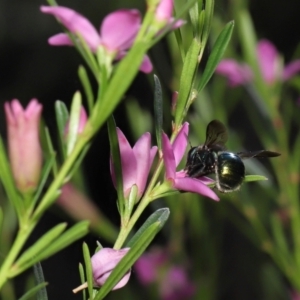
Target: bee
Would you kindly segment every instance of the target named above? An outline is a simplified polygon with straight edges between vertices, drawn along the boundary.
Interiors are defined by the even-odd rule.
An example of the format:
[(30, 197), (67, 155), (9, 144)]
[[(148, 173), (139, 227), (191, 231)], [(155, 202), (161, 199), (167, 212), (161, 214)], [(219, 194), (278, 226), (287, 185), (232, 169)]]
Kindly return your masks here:
[(192, 147), (188, 152), (187, 161), (185, 169), (188, 176), (196, 178), (214, 173), (216, 177), (216, 188), (221, 192), (225, 193), (235, 191), (239, 189), (245, 177), (245, 167), (242, 159), (247, 158), (253, 158), (276, 157), (281, 155), (279, 153), (266, 150), (264, 150), (241, 152), (234, 153), (226, 150), (225, 145), (228, 139), (228, 133), (224, 124), (217, 120), (213, 120), (208, 125), (206, 131), (206, 140), (204, 144), (196, 147)]

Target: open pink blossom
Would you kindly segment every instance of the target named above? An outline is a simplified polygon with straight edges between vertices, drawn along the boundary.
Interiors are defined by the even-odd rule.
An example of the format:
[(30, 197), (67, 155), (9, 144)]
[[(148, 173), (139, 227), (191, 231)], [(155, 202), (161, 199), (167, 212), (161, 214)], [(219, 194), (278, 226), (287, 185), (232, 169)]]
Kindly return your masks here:
[[(140, 137), (132, 149), (128, 141), (122, 131), (117, 127), (117, 132), (119, 144), (121, 158), (122, 170), (123, 186), (124, 196), (127, 197), (128, 196), (133, 185), (136, 185), (138, 190), (137, 195), (137, 202), (143, 194), (145, 188), (150, 169), (157, 151), (157, 146), (151, 147), (151, 136), (148, 132), (144, 134)], [(112, 161), (110, 161), (112, 179), (115, 185), (115, 173)]]
[(154, 248), (148, 252), (143, 254), (137, 261), (134, 266), (138, 278), (142, 284), (146, 286), (155, 283), (158, 285), (159, 299), (168, 300), (178, 300), (189, 299), (195, 294), (196, 288), (195, 284), (189, 279), (187, 272), (184, 266), (171, 264), (170, 255), (166, 249), (158, 248)]
[[(104, 19), (98, 32), (88, 19), (75, 11), (69, 8), (61, 6), (41, 6), (41, 11), (44, 13), (51, 14), (57, 18), (69, 31), (75, 34), (79, 34), (84, 40), (90, 48), (92, 52), (96, 52), (99, 46), (105, 48), (108, 53), (112, 53), (117, 60), (124, 56), (125, 51), (131, 47), (139, 30), (141, 22), (141, 17), (139, 11), (134, 9), (121, 9), (107, 15)], [(63, 33), (52, 36), (49, 40), (49, 44), (56, 46), (71, 46), (74, 44), (67, 34)], [(149, 58), (145, 58), (143, 63), (141, 66), (141, 71), (148, 72), (152, 71), (152, 65)]]
[(39, 128), (42, 106), (36, 99), (32, 99), (29, 103), (26, 109), (24, 109), (18, 100), (14, 99), (10, 103), (6, 102), (4, 105), (7, 127), (7, 133), (9, 153), (9, 157), (14, 178), (17, 186), (20, 191), (25, 193), (34, 191), (39, 181), (42, 165), (42, 152), (39, 137)]
[(187, 176), (185, 171), (183, 170), (176, 172), (176, 168), (179, 164), (185, 152), (187, 145), (187, 139), (189, 128), (189, 123), (184, 123), (172, 145), (170, 142), (168, 137), (164, 132), (162, 135), (162, 143), (163, 157), (166, 171), (165, 178), (172, 183), (173, 188), (178, 190), (197, 193), (204, 196), (208, 197), (214, 200), (219, 200), (218, 196), (208, 187), (207, 188), (206, 183), (210, 182), (208, 178), (204, 177), (196, 178), (192, 178)]
[[(94, 282), (94, 285), (98, 287), (102, 286), (104, 284), (111, 273), (124, 256), (125, 256), (131, 248), (126, 248), (118, 250), (113, 249), (109, 248), (103, 248), (94, 254), (91, 258), (92, 269)], [(114, 290), (121, 288), (126, 285), (129, 279), (131, 274), (131, 270), (128, 271), (124, 276), (117, 284), (113, 289)]]
[[(263, 78), (265, 82), (271, 85), (276, 81), (285, 81), (292, 77), (300, 71), (300, 60), (296, 60), (286, 65), (283, 69), (281, 68), (280, 59), (279, 53), (275, 47), (270, 41), (263, 39), (257, 45), (257, 57)], [(223, 59), (219, 64), (216, 69), (216, 73), (227, 77), (230, 86), (236, 86), (249, 83), (253, 80), (253, 72), (248, 65), (239, 63), (232, 59)]]

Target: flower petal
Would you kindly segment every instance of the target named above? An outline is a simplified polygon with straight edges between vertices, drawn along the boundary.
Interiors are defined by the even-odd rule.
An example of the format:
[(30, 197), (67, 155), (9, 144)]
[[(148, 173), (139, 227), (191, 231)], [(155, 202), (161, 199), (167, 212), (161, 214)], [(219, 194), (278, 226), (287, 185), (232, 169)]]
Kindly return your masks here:
[(59, 20), (70, 32), (75, 33), (79, 33), (93, 51), (97, 51), (96, 50), (101, 41), (98, 32), (90, 22), (90, 21), (75, 11), (69, 8), (61, 6), (41, 6), (41, 12), (51, 14), (54, 16), (59, 19)]
[(164, 133), (162, 133), (162, 144), (163, 158), (165, 166), (166, 174), (166, 179), (173, 179), (175, 178), (176, 166), (175, 159), (173, 151), (172, 146), (170, 143), (168, 136)]
[(122, 131), (118, 128), (117, 127), (117, 132), (119, 144), (121, 159), (122, 166), (123, 188), (125, 196), (126, 197), (129, 190), (132, 186), (134, 184), (136, 184), (137, 168), (137, 162), (133, 151), (125, 136)]
[(280, 67), (279, 62), (279, 56), (277, 50), (273, 44), (267, 40), (261, 40), (257, 45), (257, 52), (259, 63), (262, 73), (263, 77), (267, 83), (271, 83), (275, 81), (278, 76), (278, 68)]
[(224, 76), (227, 77), (230, 86), (234, 87), (240, 85), (250, 82), (252, 78), (252, 73), (250, 69), (247, 65), (242, 65), (235, 61), (236, 60), (228, 59), (223, 59), (218, 65), (216, 69), (216, 73)]
[(294, 75), (300, 71), (300, 60), (296, 60), (286, 65), (283, 72), (282, 76), (282, 80), (287, 80), (294, 76)]
[[(101, 250), (94, 254), (91, 258), (94, 282), (98, 286), (102, 286), (105, 282), (110, 274), (120, 261), (127, 253), (131, 248), (126, 248), (118, 250), (113, 249), (109, 248), (102, 248)], [(130, 275), (130, 269), (113, 289), (117, 289), (122, 287), (128, 282)]]
[(151, 61), (148, 55), (145, 55), (143, 59), (142, 64), (140, 66), (139, 70), (146, 74), (151, 72), (153, 68), (152, 62)]
[(136, 175), (136, 184), (138, 188), (138, 199), (143, 194), (148, 176), (148, 175), (150, 168), (150, 154), (151, 138), (150, 133), (146, 132), (148, 133), (143, 134), (136, 143), (133, 148), (133, 152), (135, 156), (137, 164)]
[(174, 187), (179, 190), (190, 192), (198, 193), (199, 194), (210, 198), (217, 201), (219, 200), (218, 196), (213, 192), (213, 190), (208, 187), (198, 179), (194, 178), (186, 177), (184, 178), (176, 178), (174, 181)]
[(140, 27), (141, 19), (139, 11), (134, 9), (128, 10), (123, 9), (114, 12), (106, 16), (102, 23), (100, 30), (103, 45), (109, 50), (114, 51), (120, 51), (128, 49), (132, 44)]
[(189, 125), (187, 122), (185, 122), (177, 135), (172, 145), (173, 150), (176, 164), (177, 167), (180, 162), (181, 161), (186, 149), (188, 141)]
[(73, 42), (72, 41), (67, 34), (63, 33), (60, 33), (53, 36), (48, 39), (48, 43), (53, 46), (73, 46)]

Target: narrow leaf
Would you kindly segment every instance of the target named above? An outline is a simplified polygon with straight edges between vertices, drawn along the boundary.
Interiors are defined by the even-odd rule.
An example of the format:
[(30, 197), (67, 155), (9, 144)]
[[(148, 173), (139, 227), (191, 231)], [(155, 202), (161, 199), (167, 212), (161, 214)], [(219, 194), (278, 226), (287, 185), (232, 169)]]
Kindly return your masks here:
[(68, 155), (73, 151), (76, 141), (77, 141), (79, 124), (80, 120), (80, 113), (82, 100), (81, 102), (81, 96), (80, 92), (76, 92), (73, 97), (72, 103), (71, 106), (70, 117), (68, 126), (67, 139), (67, 155)]
[(258, 175), (246, 175), (244, 181), (245, 182), (261, 181), (264, 181), (269, 179), (264, 176)]
[(0, 208), (0, 236), (1, 236), (3, 221), (3, 210), (1, 206)]
[[(22, 296), (17, 300), (31, 300), (33, 296), (37, 294), (39, 290), (43, 289), (44, 287), (48, 285), (48, 284), (49, 283), (46, 282), (42, 283), (34, 287), (28, 291)], [(40, 299), (38, 298), (37, 298), (38, 300)]]
[(86, 275), (88, 286), (89, 298), (92, 299), (93, 299), (93, 274), (92, 269), (91, 258), (90, 254), (89, 249), (86, 243), (83, 243), (83, 253), (85, 265), (86, 271)]
[[(80, 262), (79, 265), (79, 272), (80, 276), (81, 284), (84, 284), (86, 281), (84, 269), (82, 264)], [(86, 289), (84, 289), (82, 290), (83, 296), (83, 300), (86, 300)]]
[(61, 149), (62, 151), (63, 157), (66, 157), (66, 153), (65, 144), (66, 144), (65, 137), (65, 131), (67, 123), (69, 119), (69, 113), (67, 108), (64, 102), (57, 100), (55, 103), (56, 123), (57, 121), (58, 134), (60, 142)]
[(159, 222), (163, 227), (169, 216), (170, 212), (169, 208), (162, 208), (157, 210), (152, 214), (150, 215), (144, 223), (135, 234), (131, 239), (126, 245), (126, 247), (130, 247), (131, 248), (144, 233), (151, 225), (157, 222)]
[(16, 211), (19, 219), (22, 218), (22, 212), (24, 209), (24, 203), (21, 199), (16, 189), (13, 177), (11, 171), (5, 148), (3, 142), (2, 138), (0, 136), (0, 178), (5, 190), (9, 200), (12, 204)]
[(121, 216), (123, 213), (123, 208), (125, 204), (125, 202), (123, 190), (123, 181), (122, 170), (121, 157), (118, 139), (116, 128), (116, 124), (112, 115), (108, 118), (107, 123), (107, 125), (109, 138), (110, 148), (115, 176), (117, 193), (118, 199), (118, 205), (120, 212)]
[(95, 300), (103, 299), (121, 279), (124, 275), (132, 266), (145, 250), (162, 227), (161, 222), (155, 222), (145, 230), (143, 236), (142, 234), (129, 251), (123, 258), (120, 262), (112, 272), (94, 299)]
[(234, 21), (230, 21), (224, 28), (218, 37), (214, 45), (211, 53), (209, 57), (204, 71), (202, 75), (197, 89), (199, 93), (204, 87), (205, 87), (209, 80), (212, 76), (217, 66), (222, 58), (224, 53), (226, 49), (232, 34), (234, 26)]
[(50, 230), (45, 234), (35, 243), (25, 251), (17, 261), (15, 264), (14, 268), (22, 268), (22, 266), (30, 261), (36, 256), (38, 255), (47, 247), (53, 242), (53, 240), (60, 236), (65, 229), (67, 225), (66, 223), (62, 223), (57, 225)]
[(162, 144), (161, 140), (162, 136), (163, 116), (163, 101), (161, 85), (159, 79), (155, 74), (154, 76), (154, 113), (155, 125), (156, 137), (158, 149), (162, 150)]
[[(34, 275), (37, 286), (38, 285), (45, 283), (44, 275), (43, 272), (42, 267), (40, 263), (40, 261), (33, 266), (34, 271)], [(37, 293), (37, 299), (40, 300), (48, 300), (47, 291), (44, 285)]]
[(91, 85), (89, 80), (88, 75), (85, 68), (81, 65), (79, 68), (78, 73), (81, 83), (84, 89), (85, 94), (87, 101), (89, 113), (91, 113), (94, 105), (94, 97)]
[(201, 48), (201, 44), (195, 39), (193, 39), (192, 43), (185, 57), (183, 68), (180, 80), (180, 87), (178, 97), (176, 104), (175, 113), (175, 123), (177, 126), (180, 125), (186, 113), (186, 106), (188, 102), (189, 98), (190, 92), (193, 86), (194, 77), (198, 66), (198, 55)]

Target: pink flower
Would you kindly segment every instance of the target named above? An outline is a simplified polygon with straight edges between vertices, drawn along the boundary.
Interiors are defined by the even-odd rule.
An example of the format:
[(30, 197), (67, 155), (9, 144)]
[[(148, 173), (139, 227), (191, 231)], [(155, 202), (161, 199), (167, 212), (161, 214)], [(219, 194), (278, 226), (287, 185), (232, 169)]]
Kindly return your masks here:
[(144, 254), (139, 258), (135, 264), (135, 270), (138, 277), (142, 284), (147, 286), (148, 285), (155, 283), (158, 285), (159, 295), (160, 293), (160, 299), (169, 300), (174, 300), (189, 299), (195, 294), (196, 288), (194, 284), (189, 280), (187, 273), (183, 266), (177, 265), (171, 265), (170, 256), (168, 252), (163, 249), (156, 248)]
[(9, 155), (12, 171), (17, 187), (20, 191), (25, 193), (34, 191), (37, 186), (40, 176), (42, 164), (42, 152), (39, 139), (39, 128), (42, 106), (36, 99), (32, 99), (25, 110), (22, 107), (18, 100), (14, 99), (9, 104), (7, 101), (4, 105), (7, 125), (7, 130)]
[[(80, 14), (69, 8), (61, 6), (41, 6), (41, 12), (51, 14), (57, 18), (69, 31), (75, 34), (79, 34), (84, 40), (90, 48), (92, 52), (96, 52), (99, 46), (101, 46), (106, 49), (107, 53), (113, 54), (116, 59), (121, 59), (125, 54), (125, 50), (129, 49), (132, 45), (140, 27), (141, 19), (139, 11), (134, 9), (128, 10), (124, 9), (116, 11), (107, 15), (102, 22), (99, 33), (97, 31), (90, 21)], [(60, 33), (49, 38), (49, 44), (56, 46), (73, 45), (72, 41), (66, 33)], [(147, 73), (152, 71), (152, 64), (148, 57), (145, 57), (144, 61), (141, 66), (140, 70)]]
[[(271, 85), (278, 80), (283, 81), (287, 80), (292, 77), (298, 72), (300, 71), (300, 60), (296, 60), (285, 66), (283, 70), (281, 68), (280, 61), (280, 57), (276, 49), (272, 43), (267, 40), (262, 39), (257, 45), (257, 57), (258, 61), (261, 71), (263, 77), (266, 82)], [(249, 66), (245, 64), (241, 64), (234, 60), (230, 59), (225, 59), (220, 62), (216, 69), (216, 73), (224, 76), (228, 78), (229, 84), (231, 86), (236, 86), (249, 83), (253, 80), (253, 75), (252, 71)]]
[[(155, 15), (156, 19), (158, 22), (162, 22), (167, 24), (171, 24), (174, 22), (174, 18), (172, 17), (173, 13), (173, 9), (174, 3), (173, 5), (173, 0), (161, 0), (156, 9)], [(178, 20), (173, 24), (172, 29), (175, 29), (181, 27), (186, 22), (183, 20)]]
[(162, 299), (167, 300), (178, 300), (189, 299), (195, 294), (196, 290), (196, 286), (189, 279), (186, 272), (182, 267), (178, 266), (172, 266), (165, 275), (165, 279), (162, 283), (161, 287), (161, 291)]
[[(102, 248), (101, 250), (94, 254), (91, 258), (92, 269), (94, 282), (95, 286), (99, 287), (103, 285), (111, 273), (117, 265), (130, 249), (131, 248), (126, 248), (118, 250), (113, 249), (109, 248)], [(131, 270), (128, 271), (124, 276), (117, 284), (113, 289), (114, 290), (121, 288), (126, 285), (129, 279), (131, 274)]]
[(163, 133), (162, 138), (162, 146), (163, 156), (166, 172), (165, 176), (166, 180), (170, 181), (173, 188), (182, 191), (193, 192), (210, 198), (214, 200), (219, 200), (218, 196), (208, 187), (204, 184), (212, 181), (205, 177), (197, 178), (186, 177), (186, 172), (182, 170), (176, 173), (176, 168), (179, 164), (185, 152), (187, 145), (187, 139), (189, 127), (189, 123), (184, 123), (176, 138), (172, 144), (171, 144), (167, 135)]
[[(151, 147), (151, 137), (150, 133), (146, 133), (142, 135), (136, 143), (132, 149), (125, 136), (119, 128), (117, 128), (117, 132), (119, 144), (121, 158), (122, 170), (123, 186), (124, 196), (127, 197), (128, 196), (133, 185), (136, 185), (138, 190), (137, 197), (137, 202), (143, 194), (145, 188), (149, 172), (155, 156), (157, 151), (157, 146)], [(115, 173), (112, 160), (110, 164), (111, 168), (111, 175), (115, 185)]]

